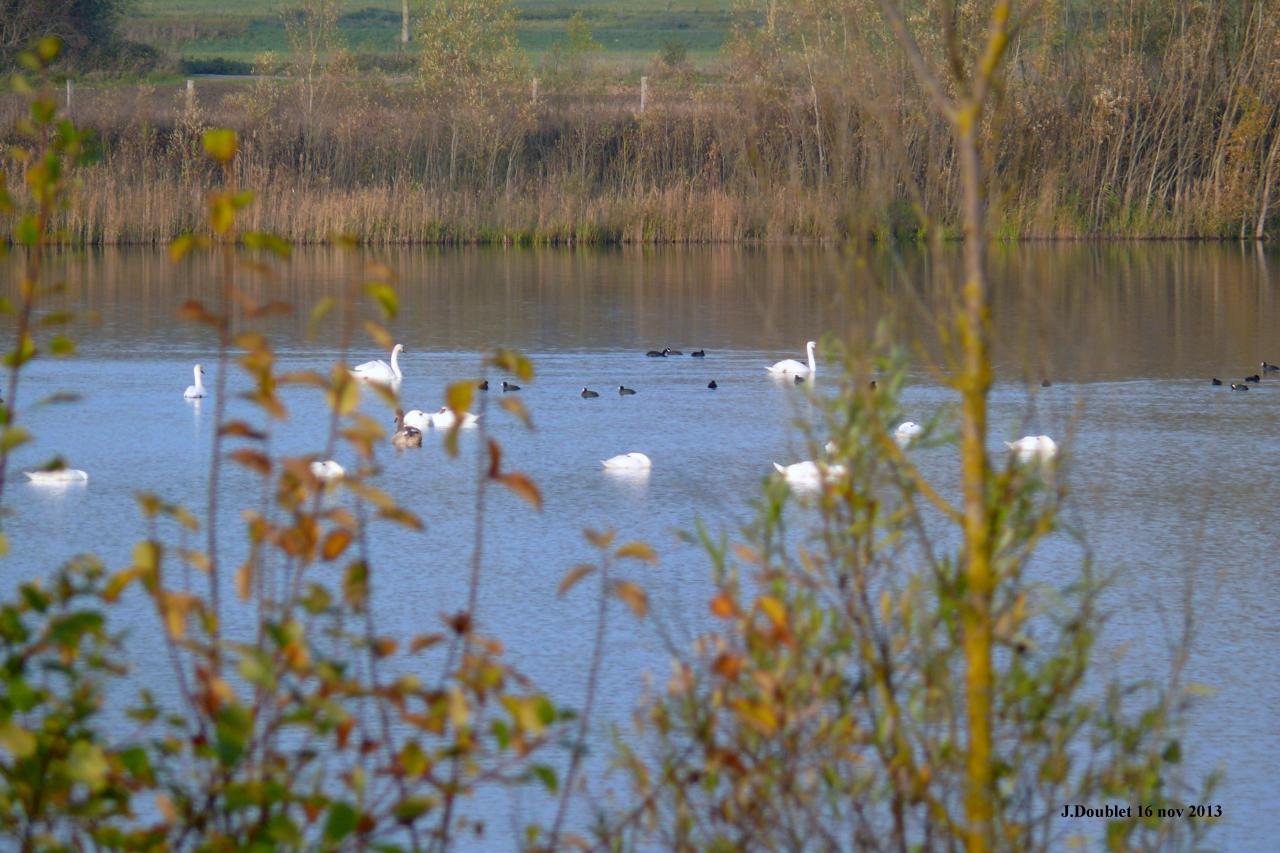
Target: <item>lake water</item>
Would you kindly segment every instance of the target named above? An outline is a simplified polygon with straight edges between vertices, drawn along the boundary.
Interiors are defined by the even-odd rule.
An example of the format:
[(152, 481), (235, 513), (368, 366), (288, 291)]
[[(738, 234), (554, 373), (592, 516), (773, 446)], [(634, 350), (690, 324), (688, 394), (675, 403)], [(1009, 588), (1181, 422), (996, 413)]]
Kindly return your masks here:
[[(512, 346), (532, 356), (538, 375), (521, 393), (538, 427), (528, 434), (490, 404), (484, 418), (505, 448), (508, 467), (529, 473), (544, 493), (546, 511), (537, 515), (510, 494), (492, 493), (479, 613), (483, 631), (504, 639), (516, 665), (561, 701), (578, 706), (593, 626), (593, 595), (584, 587), (557, 599), (556, 583), (571, 566), (593, 556), (581, 530), (614, 526), (625, 539), (646, 539), (662, 554), (660, 567), (626, 570), (650, 592), (654, 621), (640, 625), (618, 609), (608, 638), (600, 720), (625, 721), (649, 673), (666, 680), (662, 634), (688, 638), (704, 624), (709, 584), (707, 558), (675, 535), (701, 519), (715, 532), (744, 524), (770, 464), (807, 458), (793, 421), (807, 413), (803, 393), (767, 378), (762, 367), (784, 357), (803, 358), (804, 341), (827, 334), (867, 340), (882, 317), (896, 316), (899, 339), (917, 349), (903, 403), (909, 417), (923, 422), (954, 398), (924, 362), (936, 350), (930, 317), (950, 285), (921, 256), (852, 258), (828, 249), (644, 248), (582, 251), (493, 249), (392, 251), (379, 257), (400, 273), (401, 315), (391, 328), (403, 344), (405, 408), (438, 409), (449, 381), (479, 375), (482, 350)], [(1187, 677), (1216, 691), (1195, 706), (1185, 740), (1192, 772), (1221, 768), (1224, 818), (1213, 845), (1228, 850), (1265, 850), (1280, 831), (1280, 716), (1280, 621), (1276, 520), (1280, 377), (1243, 394), (1209, 386), (1210, 377), (1239, 381), (1264, 359), (1280, 362), (1280, 257), (1233, 245), (1065, 245), (995, 248), (997, 387), (993, 395), (993, 441), (1041, 431), (1069, 442), (1070, 521), (1084, 531), (1101, 568), (1123, 570), (1114, 592), (1101, 665), (1129, 675), (1146, 672), (1176, 638), (1185, 579), (1193, 579), (1197, 638)], [(204, 362), (213, 385), (214, 344), (208, 332), (177, 319), (177, 307), (190, 297), (214, 298), (208, 261), (173, 266), (158, 249), (58, 255), (55, 265), (69, 287), (54, 301), (82, 313), (76, 359), (35, 361), (21, 391), (25, 404), (54, 391), (78, 392), (84, 401), (22, 414), (39, 439), (16, 453), (14, 472), (59, 453), (92, 476), (85, 488), (46, 490), (11, 480), (6, 495), (12, 544), (0, 590), (82, 551), (96, 552), (113, 568), (127, 566), (131, 544), (146, 535), (133, 496), (144, 489), (200, 510), (207, 478), (213, 405), (182, 400), (194, 362)], [(427, 521), (423, 534), (381, 527), (374, 546), (376, 611), (382, 630), (406, 635), (437, 628), (436, 616), (464, 606), (473, 524), (475, 436), (463, 434), (461, 459), (452, 460), (430, 434), (422, 451), (384, 457), (380, 483)], [(326, 248), (296, 252), (274, 281), (251, 286), (261, 297), (292, 301), (296, 313), (265, 323), (285, 370), (325, 367), (336, 357), (332, 333), (307, 338), (307, 319), (317, 299), (340, 293), (357, 259)], [(291, 418), (275, 439), (276, 452), (320, 451), (326, 433), (324, 409), (315, 393), (289, 391)], [(154, 618), (125, 604), (138, 681), (163, 690), (169, 668), (154, 649)], [(637, 481), (603, 475), (598, 460), (634, 449), (654, 459), (651, 477)], [(257, 494), (252, 476), (226, 469), (226, 523)], [(1078, 564), (1074, 550), (1050, 542), (1043, 563), (1069, 577)], [(707, 349), (707, 358), (647, 359), (646, 349)], [(953, 482), (944, 448), (925, 451), (921, 463)], [(355, 361), (387, 356), (364, 342)], [(580, 399), (584, 384), (600, 392), (600, 399)], [(639, 391), (619, 398), (619, 383)]]

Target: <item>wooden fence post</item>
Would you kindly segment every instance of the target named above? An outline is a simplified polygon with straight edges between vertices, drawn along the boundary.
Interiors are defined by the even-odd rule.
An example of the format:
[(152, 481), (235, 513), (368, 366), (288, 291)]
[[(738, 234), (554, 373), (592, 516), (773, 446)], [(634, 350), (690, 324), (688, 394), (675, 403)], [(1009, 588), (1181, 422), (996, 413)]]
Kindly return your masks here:
[(640, 106), (639, 110), (642, 114), (645, 110), (648, 97), (648, 76), (641, 76), (640, 80), (641, 84), (640, 91)]
[(195, 91), (193, 79), (188, 78), (186, 81), (186, 107), (188, 112), (191, 112), (194, 108)]
[(65, 110), (68, 117), (70, 117), (72, 112), (73, 98), (73, 82), (69, 77), (66, 81), (66, 101)]

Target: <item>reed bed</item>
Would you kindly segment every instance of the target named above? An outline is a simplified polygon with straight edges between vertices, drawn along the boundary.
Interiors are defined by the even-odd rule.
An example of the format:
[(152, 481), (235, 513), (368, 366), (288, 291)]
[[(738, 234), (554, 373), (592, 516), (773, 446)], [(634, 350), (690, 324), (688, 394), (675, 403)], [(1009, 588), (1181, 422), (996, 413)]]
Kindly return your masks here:
[[(950, 134), (928, 108), (897, 53), (872, 39), (846, 36), (877, 13), (862, 0), (850, 0), (817, 19), (805, 4), (785, 5), (772, 33), (757, 26), (737, 33), (716, 80), (697, 83), (690, 75), (654, 69), (645, 110), (639, 111), (638, 81), (601, 72), (544, 80), (537, 97), (523, 84), (450, 98), (428, 92), (413, 80), (332, 68), (309, 80), (199, 81), (191, 98), (180, 84), (81, 87), (73, 117), (99, 132), (105, 157), (87, 173), (82, 198), (60, 232), (69, 242), (93, 244), (162, 242), (198, 226), (205, 191), (219, 179), (200, 163), (200, 132), (215, 125), (236, 128), (244, 142), (236, 165), (237, 181), (260, 192), (252, 226), (308, 243), (346, 234), (371, 243), (536, 242), (550, 243), (721, 242), (919, 238), (926, 228), (956, 233), (960, 198)], [(994, 233), (1005, 238), (1263, 238), (1274, 224), (1280, 151), (1280, 19), (1273, 0), (1232, 4), (1134, 2), (1123, 6), (1087, 4), (1089, 15), (1048, 15), (1027, 22), (988, 131)], [(13, 127), (17, 106), (0, 100), (0, 127)], [(844, 27), (845, 39), (818, 38)]]

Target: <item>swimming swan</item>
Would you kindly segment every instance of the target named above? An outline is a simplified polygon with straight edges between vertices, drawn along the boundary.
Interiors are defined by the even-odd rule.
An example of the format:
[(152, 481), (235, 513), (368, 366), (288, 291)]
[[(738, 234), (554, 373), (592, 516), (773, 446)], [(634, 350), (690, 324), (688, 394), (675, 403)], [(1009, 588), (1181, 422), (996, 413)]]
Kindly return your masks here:
[[(427, 416), (429, 425), (437, 429), (451, 429), (458, 419), (453, 410), (443, 406), (439, 411), (431, 415)], [(479, 416), (471, 413), (462, 413), (460, 428), (474, 428), (477, 424)], [(406, 416), (406, 423), (410, 423), (408, 414)]]
[(351, 369), (350, 373), (358, 380), (386, 385), (391, 385), (399, 383), (403, 376), (398, 364), (398, 356), (404, 349), (403, 344), (396, 344), (391, 353), (391, 360), (390, 365), (381, 360), (375, 360), (363, 363)]
[(895, 441), (900, 447), (904, 447), (924, 432), (923, 428), (918, 424), (912, 421), (906, 421), (895, 428), (893, 435)]
[(202, 365), (196, 364), (193, 369), (195, 384), (188, 387), (184, 392), (184, 398), (189, 399), (197, 399), (205, 397), (207, 393), (202, 381), (202, 376), (204, 372)]
[(341, 465), (333, 460), (327, 460), (323, 461), (313, 461), (310, 465), (310, 471), (315, 478), (323, 483), (331, 483), (342, 479), (345, 475), (345, 471)]
[(785, 359), (768, 367), (767, 371), (772, 374), (780, 376), (790, 375), (799, 377), (816, 376), (816, 367), (814, 351), (817, 343), (809, 340), (806, 345), (808, 361), (807, 365), (794, 359)]
[(423, 431), (431, 428), (433, 423), (433, 416), (421, 410), (414, 410), (410, 411), (403, 416), (403, 424), (417, 429)]
[(600, 462), (605, 469), (614, 470), (647, 471), (651, 468), (651, 461), (647, 455), (637, 452), (623, 453)]
[(804, 461), (785, 466), (774, 462), (774, 467), (791, 488), (805, 490), (817, 489), (824, 480), (829, 483), (841, 477), (847, 472), (843, 465), (835, 464), (830, 465), (817, 463), (813, 461)]
[(1049, 437), (1044, 435), (1026, 436), (1014, 442), (1005, 442), (1006, 446), (1016, 455), (1019, 461), (1046, 461), (1056, 457), (1058, 450), (1058, 445)]
[(87, 472), (77, 469), (62, 468), (53, 470), (35, 471), (29, 471), (23, 472), (31, 483), (44, 485), (83, 482), (87, 482), (89, 478)]

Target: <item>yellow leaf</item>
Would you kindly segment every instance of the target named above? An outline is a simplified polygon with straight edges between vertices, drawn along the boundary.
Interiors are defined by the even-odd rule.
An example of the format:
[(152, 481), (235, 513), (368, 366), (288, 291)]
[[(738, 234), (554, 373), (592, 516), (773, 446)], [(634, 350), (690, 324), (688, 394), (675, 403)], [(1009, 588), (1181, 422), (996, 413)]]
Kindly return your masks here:
[(105, 786), (110, 767), (101, 746), (82, 740), (74, 742), (66, 761), (68, 774), (73, 780), (83, 783), (93, 791), (98, 791)]
[(778, 730), (778, 721), (775, 711), (768, 705), (761, 702), (753, 702), (745, 700), (734, 701), (734, 708), (745, 721), (766, 736), (772, 736)]
[(615, 552), (615, 556), (619, 559), (631, 558), (650, 563), (655, 563), (659, 561), (656, 553), (651, 546), (644, 542), (638, 541), (633, 541), (622, 546)]
[(643, 589), (634, 583), (627, 581), (617, 581), (614, 587), (614, 594), (627, 605), (638, 618), (643, 618), (647, 615), (648, 605), (647, 595)]
[(469, 713), (465, 696), (457, 685), (452, 685), (447, 692), (448, 704), (448, 710), (450, 721), (455, 728), (462, 728), (468, 723)]
[(366, 320), (363, 325), (365, 330), (376, 344), (383, 349), (389, 350), (393, 348), (394, 342), (392, 337), (388, 330), (379, 324), (371, 320)]
[(584, 563), (574, 566), (564, 577), (558, 587), (558, 595), (563, 597), (576, 583), (597, 569), (594, 565)]
[(238, 139), (235, 131), (224, 128), (217, 128), (206, 131), (203, 135), (203, 144), (206, 151), (212, 158), (222, 163), (228, 163), (235, 157), (238, 146)]
[(469, 412), (474, 398), (475, 384), (469, 381), (450, 384), (446, 391), (446, 406), (458, 415)]
[(519, 419), (526, 428), (533, 429), (533, 424), (531, 418), (527, 409), (519, 398), (515, 396), (507, 396), (500, 401), (499, 405), (506, 411)]
[(21, 759), (26, 758), (34, 753), (36, 746), (36, 739), (30, 732), (16, 724), (11, 720), (0, 721), (0, 746), (7, 750), (14, 758)]
[(787, 627), (787, 617), (785, 605), (775, 597), (765, 595), (760, 597), (757, 601), (757, 605), (767, 616), (776, 628), (785, 630)]

